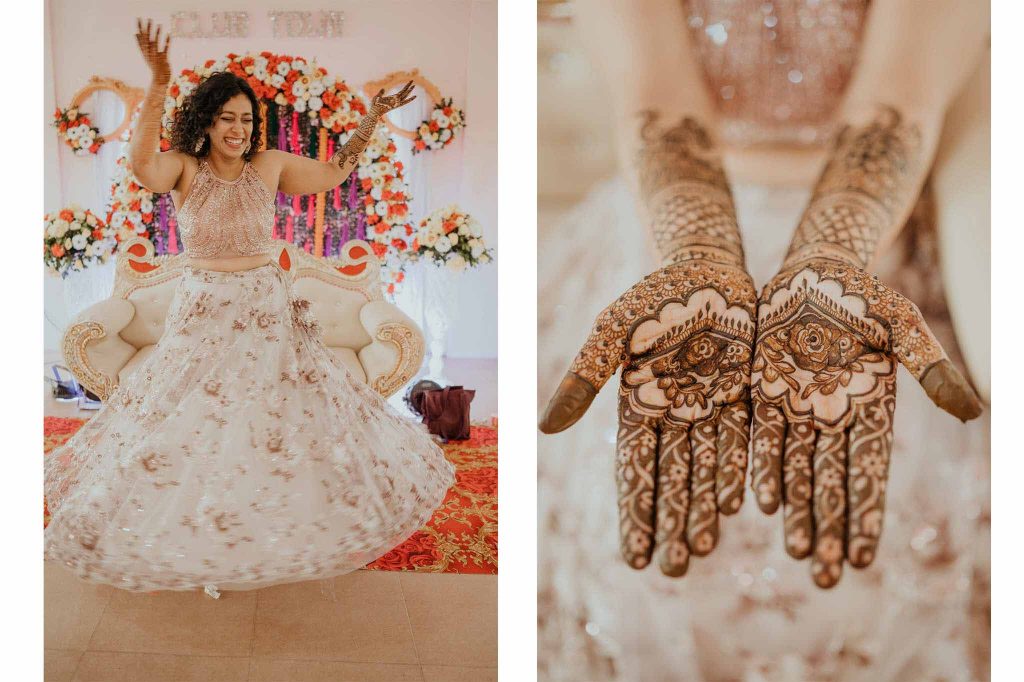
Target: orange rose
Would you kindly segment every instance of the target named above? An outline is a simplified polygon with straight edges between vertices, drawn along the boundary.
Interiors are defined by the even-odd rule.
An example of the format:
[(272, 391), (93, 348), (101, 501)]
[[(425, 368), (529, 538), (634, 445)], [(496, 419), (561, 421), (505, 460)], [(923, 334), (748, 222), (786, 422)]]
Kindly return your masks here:
[(65, 209), (60, 211), (59, 215), (60, 219), (70, 222), (74, 219), (74, 215), (72, 211), (67, 209)]
[(60, 257), (65, 254), (65, 250), (63, 246), (58, 243), (54, 243), (50, 248), (51, 253), (56, 257)]

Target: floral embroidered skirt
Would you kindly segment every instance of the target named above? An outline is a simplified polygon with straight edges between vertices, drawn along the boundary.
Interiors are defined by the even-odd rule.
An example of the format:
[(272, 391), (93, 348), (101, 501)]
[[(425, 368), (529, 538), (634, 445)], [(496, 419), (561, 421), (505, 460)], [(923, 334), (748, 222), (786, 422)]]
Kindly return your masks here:
[(59, 562), (82, 578), (133, 591), (182, 590), (213, 584), (225, 589), (251, 589), (279, 583), (326, 578), (358, 569), (392, 548), (421, 527), (441, 503), (454, 478), (454, 469), (423, 427), (399, 415), (378, 394), (350, 373), (322, 342), (307, 301), (294, 297), (291, 282), (275, 262), (251, 270), (228, 272), (186, 268), (170, 305), (164, 333), (151, 353), (68, 443), (51, 453), (45, 461), (45, 492), (52, 517), (44, 542), (46, 559)]

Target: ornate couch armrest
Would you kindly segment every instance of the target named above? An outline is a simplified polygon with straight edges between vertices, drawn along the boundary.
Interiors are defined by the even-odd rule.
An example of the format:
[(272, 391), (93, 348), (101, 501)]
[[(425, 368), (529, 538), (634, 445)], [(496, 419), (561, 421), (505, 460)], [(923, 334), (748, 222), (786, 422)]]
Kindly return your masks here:
[(129, 301), (117, 298), (109, 298), (95, 304), (82, 312), (66, 330), (63, 337), (62, 350), (66, 364), (80, 384), (105, 401), (118, 385), (118, 373), (139, 350), (121, 339), (118, 333), (130, 323), (135, 314), (134, 305)]
[(424, 336), (416, 324), (394, 305), (385, 301), (370, 301), (359, 310), (360, 321), (371, 337), (373, 341), (358, 352), (358, 356), (367, 377), (367, 383), (384, 397), (392, 395), (415, 375), (422, 363), (425, 350)]

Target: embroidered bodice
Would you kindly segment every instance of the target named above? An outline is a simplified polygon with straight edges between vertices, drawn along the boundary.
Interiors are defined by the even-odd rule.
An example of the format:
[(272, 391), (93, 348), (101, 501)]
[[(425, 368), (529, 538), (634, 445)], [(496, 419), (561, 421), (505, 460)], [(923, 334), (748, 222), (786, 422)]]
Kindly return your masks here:
[(722, 134), (732, 144), (746, 145), (763, 143), (817, 144), (831, 137), (831, 116), (847, 87), (859, 53), (869, 0), (772, 0), (768, 2), (736, 2), (729, 0), (686, 0), (685, 6), (687, 22), (710, 93), (722, 117)]
[(185, 255), (194, 258), (224, 258), (259, 255), (269, 251), (275, 212), (273, 196), (251, 163), (246, 161), (241, 175), (231, 182), (215, 176), (205, 158), (201, 160), (190, 190), (177, 215), (178, 224)]

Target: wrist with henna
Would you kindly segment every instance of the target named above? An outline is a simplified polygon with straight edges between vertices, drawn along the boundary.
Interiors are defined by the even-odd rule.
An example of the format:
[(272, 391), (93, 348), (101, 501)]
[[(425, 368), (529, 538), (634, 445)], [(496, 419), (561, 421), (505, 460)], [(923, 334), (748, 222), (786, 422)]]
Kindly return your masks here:
[(343, 167), (357, 163), (359, 157), (368, 145), (377, 126), (386, 109), (377, 105), (373, 105), (361, 120), (357, 129), (353, 131), (348, 141), (337, 150), (329, 161), (334, 164)]
[(154, 74), (150, 87), (143, 102), (139, 117), (132, 135), (132, 140), (131, 144), (133, 161), (147, 154), (155, 154), (159, 151), (165, 98), (170, 81), (169, 75), (165, 76)]
[(918, 171), (916, 130), (903, 125), (897, 112), (888, 109), (866, 128), (843, 130), (798, 229), (783, 269), (763, 290), (759, 300), (751, 389), (753, 408), (752, 451), (752, 490), (762, 511), (770, 514), (783, 504), (786, 548), (795, 559), (810, 557), (814, 582), (825, 589), (838, 583), (844, 560), (860, 569), (874, 560), (882, 528), (895, 403), (897, 362), (904, 365), (938, 406), (965, 421), (980, 415), (981, 403), (929, 330), (917, 306), (864, 269), (904, 201), (911, 201), (911, 174)]
[(743, 266), (743, 253), (728, 185), (707, 133), (690, 117), (671, 127), (659, 127), (657, 114), (644, 112), (637, 158), (640, 190), (651, 219), (651, 229), (664, 264), (627, 291), (601, 313), (542, 418), (541, 430), (547, 433), (563, 430), (580, 418), (603, 385), (621, 367), (616, 468), (622, 553), (629, 566), (642, 569), (655, 557), (663, 574), (680, 577), (687, 571), (690, 555), (707, 555), (718, 541), (718, 515), (736, 513), (742, 501), (748, 439), (750, 363), (754, 339), (756, 291)]

